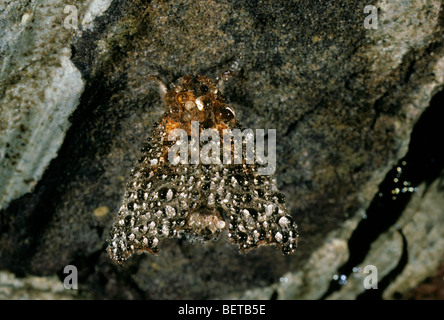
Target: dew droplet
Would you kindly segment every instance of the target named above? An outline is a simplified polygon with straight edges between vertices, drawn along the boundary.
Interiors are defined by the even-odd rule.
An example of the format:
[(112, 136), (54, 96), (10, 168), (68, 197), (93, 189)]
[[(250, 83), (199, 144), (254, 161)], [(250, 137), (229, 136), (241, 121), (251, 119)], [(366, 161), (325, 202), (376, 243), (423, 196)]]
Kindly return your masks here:
[(191, 111), (196, 106), (195, 102), (191, 101), (187, 101), (185, 104), (185, 108), (189, 111)]
[(287, 228), (290, 223), (290, 220), (286, 217), (284, 216), (280, 218), (278, 222), (281, 227), (283, 228)]
[(168, 218), (171, 218), (175, 216), (176, 214), (176, 209), (171, 206), (167, 206), (169, 205), (165, 206), (165, 212)]
[(166, 196), (166, 200), (169, 201), (171, 201), (173, 197), (174, 194), (173, 189), (168, 189)]

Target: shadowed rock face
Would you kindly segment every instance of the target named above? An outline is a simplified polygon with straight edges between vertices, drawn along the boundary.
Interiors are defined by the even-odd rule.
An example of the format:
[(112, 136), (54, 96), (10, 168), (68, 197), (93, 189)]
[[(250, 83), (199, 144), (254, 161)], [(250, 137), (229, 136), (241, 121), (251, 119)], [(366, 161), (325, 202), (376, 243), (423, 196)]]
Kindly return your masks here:
[[(255, 297), (268, 298), (276, 291), (280, 298), (318, 298), (325, 292), (335, 271), (347, 258), (347, 242), (359, 220), (380, 190), (379, 185), (408, 152), (411, 131), (437, 91), (442, 88), (444, 72), (442, 33), (443, 16), (438, 1), (412, 1), (404, 5), (374, 4), (379, 10), (378, 29), (365, 29), (364, 5), (359, 1), (347, 1), (339, 4), (322, 1), (239, 1), (235, 3), (220, 1), (185, 2), (95, 1), (78, 3), (79, 30), (67, 30), (62, 23), (68, 14), (63, 12), (64, 5), (51, 1), (42, 1), (43, 10), (17, 0), (6, 9), (17, 18), (4, 22), (9, 32), (0, 33), (0, 56), (6, 57), (2, 65), (0, 132), (1, 149), (0, 184), (11, 186), (20, 181), (20, 188), (0, 188), (5, 200), (0, 211), (0, 267), (21, 275), (63, 275), (63, 268), (70, 263), (78, 267), (81, 293), (89, 298), (217, 298), (259, 287)], [(158, 256), (134, 256), (122, 267), (114, 266), (105, 250), (111, 222), (118, 210), (131, 169), (140, 157), (140, 148), (165, 110), (156, 86), (146, 83), (148, 75), (157, 75), (169, 83), (186, 74), (195, 73), (214, 78), (234, 66), (236, 73), (224, 83), (223, 93), (245, 128), (277, 129), (277, 181), (300, 233), (298, 248), (294, 254), (285, 257), (277, 248), (263, 247), (244, 255), (222, 238), (206, 244), (164, 240)], [(57, 113), (62, 134), (56, 132), (49, 118), (54, 109), (37, 108), (29, 82), (41, 91), (58, 78), (47, 68), (48, 62), (63, 61), (74, 68), (71, 74), (80, 73), (84, 86), (79, 81), (74, 88), (55, 91), (54, 106), (65, 111)], [(382, 251), (368, 254), (383, 272), (389, 273), (400, 256)], [(437, 214), (427, 219), (407, 203), (408, 217), (423, 217), (437, 240), (442, 221)], [(406, 218), (404, 233), (412, 256), (423, 244), (414, 235), (425, 230), (410, 229)], [(434, 186), (427, 189), (431, 199), (442, 191), (434, 181), (441, 171), (436, 169), (430, 177), (413, 181), (420, 190), (422, 181)], [(33, 49), (21, 23), (27, 23), (36, 38), (49, 37), (40, 46), (52, 52)], [(87, 27), (82, 28), (82, 19), (96, 5), (104, 8)], [(379, 243), (380, 248), (403, 245), (400, 239), (388, 233)], [(32, 82), (18, 71), (25, 58), (33, 62)], [(28, 106), (29, 117), (10, 117), (18, 106)], [(18, 173), (10, 174), (15, 168), (35, 173), (33, 183)], [(278, 281), (284, 274), (296, 291), (286, 291)], [(429, 265), (436, 263), (439, 250), (432, 246)], [(54, 17), (55, 32), (44, 23), (49, 16)], [(355, 297), (361, 289), (357, 286), (349, 289), (349, 297)], [(26, 89), (23, 94), (12, 95), (21, 83)], [(432, 145), (430, 153), (419, 150), (427, 158), (435, 160)], [(45, 107), (50, 96), (44, 95), (37, 100)], [(422, 164), (416, 165), (405, 172), (420, 172)], [(384, 186), (388, 193), (397, 188), (396, 184)], [(419, 257), (408, 262), (414, 268), (420, 261)], [(46, 137), (41, 146), (35, 134)], [(13, 119), (17, 135), (10, 135)], [(420, 271), (417, 282), (427, 274)], [(22, 167), (14, 164), (13, 153)], [(43, 121), (32, 120), (36, 113)]]

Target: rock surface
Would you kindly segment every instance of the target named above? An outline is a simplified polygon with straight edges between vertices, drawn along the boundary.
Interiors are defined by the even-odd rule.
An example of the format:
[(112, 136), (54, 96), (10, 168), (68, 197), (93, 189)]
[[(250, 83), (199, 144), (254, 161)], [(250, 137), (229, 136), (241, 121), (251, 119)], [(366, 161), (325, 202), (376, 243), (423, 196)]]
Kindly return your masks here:
[(74, 290), (66, 290), (60, 280), (57, 276), (46, 277), (30, 276), (20, 278), (9, 272), (5, 271), (0, 271), (0, 299), (5, 300), (28, 300), (32, 299), (45, 300), (50, 300), (54, 299), (63, 300), (68, 300), (75, 299), (77, 292)]
[[(412, 0), (394, 4), (385, 0), (373, 3), (378, 9), (378, 29), (365, 29), (364, 3), (350, 0), (338, 4), (322, 1), (198, 1), (191, 4), (185, 1), (72, 1), (78, 15), (78, 29), (66, 29), (66, 3), (55, 1), (7, 1), (0, 6), (1, 21), (0, 46), (1, 65), (0, 84), (0, 268), (20, 275), (63, 276), (63, 268), (70, 263), (78, 268), (80, 293), (85, 298), (221, 298), (225, 297), (280, 298), (355, 298), (364, 292), (361, 272), (366, 264), (376, 265), (381, 279), (390, 275), (379, 297), (395, 298), (434, 272), (443, 256), (442, 188), (439, 181), (444, 161), (436, 151), (443, 136), (436, 121), (441, 114), (434, 108), (413, 137), (415, 124), (436, 102), (444, 82), (443, 11), (440, 1)], [(137, 256), (122, 267), (113, 266), (104, 249), (112, 220), (117, 211), (131, 168), (138, 159), (140, 147), (164, 109), (156, 87), (146, 82), (147, 75), (156, 74), (169, 83), (184, 74), (196, 72), (213, 78), (236, 65), (236, 73), (224, 84), (223, 93), (246, 128), (277, 129), (277, 179), (301, 235), (297, 252), (286, 258), (275, 248), (264, 247), (243, 256), (222, 238), (206, 245), (164, 240), (159, 256)], [(347, 260), (356, 261), (355, 277), (348, 275), (348, 282), (334, 290), (330, 281)], [(362, 233), (365, 217), (377, 226)], [(359, 235), (367, 245), (359, 249)], [(402, 192), (404, 186), (418, 190)], [(355, 252), (365, 255), (355, 259)]]

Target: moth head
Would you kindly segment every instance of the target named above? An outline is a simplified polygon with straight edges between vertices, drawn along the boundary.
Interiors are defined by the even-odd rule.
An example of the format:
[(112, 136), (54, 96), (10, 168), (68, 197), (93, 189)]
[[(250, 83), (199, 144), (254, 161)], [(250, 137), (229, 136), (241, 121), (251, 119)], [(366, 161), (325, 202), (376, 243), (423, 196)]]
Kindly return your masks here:
[(214, 82), (209, 78), (202, 76), (185, 75), (177, 81), (167, 93), (164, 98), (169, 114), (174, 121), (181, 122), (199, 121), (206, 127), (212, 127), (222, 122), (223, 123), (229, 122), (235, 118), (235, 113), (233, 108), (225, 103), (225, 100)]

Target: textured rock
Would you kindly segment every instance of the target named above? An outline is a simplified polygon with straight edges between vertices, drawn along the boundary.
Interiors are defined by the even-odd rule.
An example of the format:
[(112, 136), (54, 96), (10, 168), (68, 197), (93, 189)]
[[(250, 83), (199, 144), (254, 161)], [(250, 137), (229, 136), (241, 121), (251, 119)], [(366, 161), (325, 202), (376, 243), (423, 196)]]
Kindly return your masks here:
[[(56, 156), (70, 124), (68, 118), (77, 105), (84, 86), (81, 74), (71, 61), (71, 43), (74, 30), (66, 28), (67, 10), (68, 3), (60, 1), (5, 1), (0, 6), (0, 49), (1, 63), (0, 80), (2, 84), (0, 94), (0, 157), (1, 161), (0, 172), (0, 208), (4, 208), (10, 201), (32, 190), (40, 179), (49, 162)], [(106, 8), (106, 1), (73, 1), (78, 15), (85, 11), (89, 20)]]
[[(347, 246), (381, 188), (395, 190), (395, 184), (379, 185), (390, 177), (391, 170), (410, 150), (410, 135), (415, 124), (444, 82), (441, 1), (412, 1), (397, 3), (382, 1), (375, 4), (379, 9), (378, 29), (364, 29), (364, 4), (356, 0), (338, 4), (322, 1), (243, 1), (153, 2), (133, 1), (100, 1), (77, 4), (84, 26), (70, 32), (59, 46), (50, 41), (63, 35), (36, 28), (36, 33), (49, 36), (36, 57), (53, 48), (57, 51), (55, 62), (65, 55), (65, 65), (71, 66), (71, 76), (80, 72), (84, 83), (83, 94), (80, 84), (63, 99), (64, 110), (58, 120), (67, 136), (56, 134), (49, 149), (43, 139), (21, 146), (22, 138), (3, 133), (15, 126), (38, 123), (42, 118), (25, 119), (21, 112), (17, 122), (2, 115), (15, 113), (12, 102), (2, 103), (1, 141), (11, 141), (8, 148), (24, 159), (31, 154), (26, 173), (13, 173), (14, 166), (3, 150), (1, 182), (2, 192), (4, 207), (0, 214), (0, 268), (39, 275), (59, 274), (66, 264), (78, 266), (81, 291), (88, 297), (139, 298), (198, 298), (237, 297), (318, 298), (324, 295), (338, 267), (350, 257)], [(131, 168), (139, 157), (139, 148), (163, 110), (163, 104), (154, 86), (146, 83), (146, 77), (154, 73), (169, 82), (186, 73), (196, 72), (213, 78), (235, 65), (236, 74), (224, 84), (224, 94), (246, 128), (277, 129), (277, 176), (280, 189), (286, 194), (288, 207), (300, 230), (299, 248), (293, 256), (285, 257), (275, 248), (262, 248), (243, 256), (223, 240), (204, 245), (173, 241), (163, 242), (160, 256), (135, 256), (122, 267), (113, 266), (106, 254), (105, 245), (113, 215), (117, 212)], [(402, 237), (390, 228), (376, 232), (368, 256), (360, 263), (379, 263), (381, 277), (392, 271), (397, 257), (402, 256)], [(407, 206), (399, 221), (412, 257), (419, 257), (419, 248), (426, 245), (432, 267), (442, 251), (427, 242), (420, 242), (406, 219), (417, 216), (423, 201), (418, 194), (409, 194), (401, 203)], [(383, 296), (391, 299), (395, 291), (403, 291), (417, 283), (433, 268), (420, 270), (419, 258), (412, 258)], [(47, 85), (38, 77), (16, 102), (23, 105)], [(362, 292), (354, 285), (346, 285), (331, 294), (329, 298), (354, 297)], [(24, 16), (25, 10), (19, 6), (9, 9), (15, 16), (8, 28), (19, 28), (21, 20), (39, 24)], [(439, 173), (434, 171), (423, 178), (410, 179), (421, 192), (424, 185), (432, 186)], [(415, 177), (424, 165), (415, 157), (405, 168), (407, 178)], [(2, 79), (2, 92), (13, 92), (20, 82)], [(52, 134), (52, 126), (31, 126), (44, 136)], [(58, 106), (39, 98), (40, 103), (28, 102), (32, 108)], [(25, 37), (8, 41), (18, 49), (29, 43)], [(48, 55), (35, 63), (35, 70), (46, 70)], [(428, 196), (439, 197), (441, 189), (430, 187)], [(35, 184), (12, 182), (33, 176)], [(405, 272), (418, 274), (414, 281), (407, 282)], [(414, 152), (434, 160), (433, 147), (431, 153)], [(381, 225), (393, 223), (385, 217), (378, 217)], [(8, 65), (8, 70), (19, 71), (18, 63)], [(438, 210), (432, 223), (441, 223)], [(86, 12), (97, 14), (95, 19), (88, 18)], [(52, 1), (44, 1), (43, 5), (50, 8)], [(7, 71), (0, 76), (12, 79)], [(442, 235), (435, 231), (435, 240)]]
[(440, 300), (444, 299), (444, 263), (441, 263), (436, 273), (426, 279), (423, 283), (413, 290), (406, 292), (403, 298), (408, 299), (433, 299)]
[(19, 278), (10, 272), (0, 271), (0, 299), (4, 300), (8, 299), (21, 300), (28, 300), (32, 299), (45, 300), (58, 299), (69, 300), (76, 297), (74, 290), (70, 291), (65, 289), (57, 276), (43, 277), (29, 276), (25, 278)]

